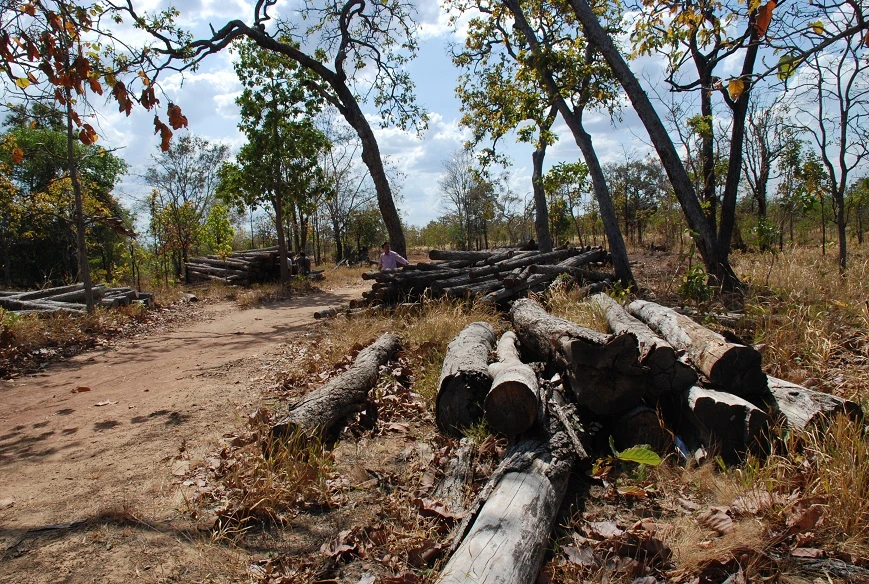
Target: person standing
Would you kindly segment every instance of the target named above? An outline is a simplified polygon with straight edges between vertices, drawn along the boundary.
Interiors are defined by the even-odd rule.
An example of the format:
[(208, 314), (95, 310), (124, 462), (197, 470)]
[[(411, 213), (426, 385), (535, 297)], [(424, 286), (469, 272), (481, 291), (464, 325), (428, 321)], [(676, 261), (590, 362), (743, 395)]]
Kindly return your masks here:
[(404, 266), (410, 264), (407, 260), (396, 252), (391, 251), (389, 242), (387, 241), (382, 244), (381, 248), (382, 252), (379, 259), (378, 270), (395, 269), (400, 265)]

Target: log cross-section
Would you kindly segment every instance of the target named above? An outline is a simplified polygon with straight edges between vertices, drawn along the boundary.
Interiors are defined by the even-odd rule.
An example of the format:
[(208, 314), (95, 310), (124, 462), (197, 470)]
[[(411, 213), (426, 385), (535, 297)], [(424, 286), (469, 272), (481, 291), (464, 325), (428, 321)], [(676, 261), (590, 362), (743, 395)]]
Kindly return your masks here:
[(539, 392), (536, 374), (530, 366), (522, 362), (516, 345), (518, 341), (515, 333), (508, 331), (503, 334), (497, 345), (498, 362), (489, 365), (489, 371), (493, 378), (492, 386), (484, 400), (484, 409), (486, 418), (491, 428), (509, 437), (515, 436), (529, 429), (538, 417)]
[(812, 390), (797, 384), (773, 377), (768, 377), (769, 388), (781, 413), (791, 428), (803, 431), (813, 427), (823, 429), (837, 414), (843, 414), (856, 419), (861, 418), (862, 410), (857, 403), (832, 395)]
[(513, 304), (510, 316), (523, 348), (533, 360), (546, 362), (555, 360), (567, 369), (571, 389), (576, 395), (577, 403), (600, 415), (611, 415), (625, 411), (641, 403), (646, 390), (645, 374), (649, 371), (639, 363), (639, 351), (636, 337), (631, 333), (609, 335), (586, 328), (567, 320), (550, 315), (542, 306), (530, 299), (520, 299)]
[(307, 437), (317, 437), (323, 439), (331, 439), (336, 436), (340, 427), (349, 415), (356, 412), (366, 401), (369, 392), (376, 384), (380, 368), (395, 356), (401, 348), (401, 340), (396, 334), (384, 333), (373, 343), (360, 351), (349, 368), (322, 387), (306, 395), (298, 402), (292, 405), (288, 414), (272, 427), (271, 433), (273, 438), (279, 439), (298, 434)]
[(483, 415), (482, 402), (491, 385), (492, 380), (488, 367), (489, 357), (495, 345), (496, 335), (492, 326), (485, 322), (474, 322), (461, 331), (449, 344), (442, 368), (436, 401), (436, 420), (438, 428), (445, 433), (456, 435), (481, 420)]
[(680, 360), (680, 356), (668, 342), (655, 334), (646, 324), (630, 315), (622, 306), (607, 294), (599, 293), (592, 297), (592, 301), (598, 304), (603, 311), (610, 329), (616, 334), (631, 333), (638, 339), (641, 363), (649, 368), (650, 390), (652, 401), (662, 394), (682, 391), (697, 383), (697, 374), (688, 364)]
[(761, 367), (761, 355), (755, 348), (730, 342), (721, 335), (697, 323), (690, 318), (675, 311), (652, 302), (637, 300), (628, 305), (628, 311), (651, 327), (676, 349), (685, 351), (692, 363), (714, 384), (731, 393), (748, 399), (754, 403), (769, 403), (769, 392), (766, 376)]

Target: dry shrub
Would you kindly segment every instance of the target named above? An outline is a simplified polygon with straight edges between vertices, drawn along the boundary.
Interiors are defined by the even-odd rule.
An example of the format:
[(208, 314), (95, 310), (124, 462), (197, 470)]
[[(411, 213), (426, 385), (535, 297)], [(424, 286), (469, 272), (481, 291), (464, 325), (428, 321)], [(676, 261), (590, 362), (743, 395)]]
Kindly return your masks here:
[[(334, 464), (333, 457), (320, 440), (296, 431), (278, 440), (268, 439), (268, 448), (264, 448), (260, 440), (254, 439), (247, 445), (226, 455), (215, 472), (221, 486), (218, 503), (216, 533), (220, 537), (236, 538), (255, 525), (270, 524), (285, 524), (300, 508), (324, 507), (329, 505), (330, 495), (327, 482), (331, 475)], [(269, 435), (267, 419), (262, 419), (252, 434), (253, 438)]]

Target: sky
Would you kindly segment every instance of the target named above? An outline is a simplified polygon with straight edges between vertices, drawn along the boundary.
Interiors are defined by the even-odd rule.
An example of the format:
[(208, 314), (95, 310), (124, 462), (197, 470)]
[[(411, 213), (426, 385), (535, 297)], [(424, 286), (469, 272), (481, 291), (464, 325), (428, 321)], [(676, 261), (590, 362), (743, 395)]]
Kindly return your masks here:
[[(416, 97), (429, 113), (428, 129), (420, 136), (397, 128), (379, 128), (372, 107), (363, 106), (374, 128), (381, 151), (401, 173), (399, 211), (410, 225), (422, 226), (442, 215), (443, 209), (438, 184), (444, 161), (461, 148), (470, 135), (460, 124), (460, 105), (454, 93), (459, 72), (449, 58), (450, 45), (463, 42), (462, 33), (452, 31), (437, 0), (418, 0), (418, 15), (420, 46), (417, 58), (409, 64), (408, 70), (416, 85)], [(165, 95), (159, 108), (164, 111), (167, 99), (179, 104), (189, 121), (189, 129), (176, 131), (176, 137), (186, 132), (228, 144), (235, 154), (245, 140), (236, 127), (239, 121), (238, 109), (234, 102), (241, 90), (232, 67), (233, 55), (226, 51), (205, 59), (199, 71), (160, 78), (160, 86)], [(153, 134), (153, 114), (136, 107), (129, 118), (115, 111), (117, 107), (110, 103), (102, 111), (99, 129), (104, 147), (119, 148), (117, 154), (128, 162), (131, 171), (115, 191), (128, 206), (134, 207), (150, 190), (141, 177), (159, 151), (159, 137)], [(591, 114), (587, 124), (603, 162), (624, 160), (625, 155), (642, 156), (651, 150), (642, 138), (642, 127), (632, 111), (625, 111), (616, 128), (607, 115)], [(180, 12), (180, 24), (187, 26), (196, 34), (206, 35), (209, 24), (218, 28), (232, 18), (250, 19), (252, 8), (241, 0), (185, 0), (173, 2)], [(508, 139), (502, 144), (514, 163), (508, 173), (512, 191), (529, 201), (531, 197), (531, 146)], [(560, 119), (554, 129), (561, 138), (547, 153), (547, 167), (558, 162), (579, 160), (580, 153), (566, 127)], [(152, 9), (162, 5), (154, 0), (134, 3), (138, 7)]]

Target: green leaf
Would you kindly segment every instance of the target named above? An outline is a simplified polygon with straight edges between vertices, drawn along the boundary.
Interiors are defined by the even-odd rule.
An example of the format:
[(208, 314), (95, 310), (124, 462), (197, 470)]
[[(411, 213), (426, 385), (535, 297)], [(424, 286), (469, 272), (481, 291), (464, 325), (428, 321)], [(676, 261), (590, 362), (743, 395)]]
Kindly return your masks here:
[(639, 445), (627, 449), (617, 454), (617, 458), (622, 461), (631, 462), (653, 466), (657, 466), (661, 464), (662, 458), (647, 445)]
[(778, 64), (778, 71), (777, 75), (779, 80), (787, 80), (793, 75), (796, 69), (796, 65), (795, 63), (796, 59), (793, 55), (785, 55), (780, 58)]

